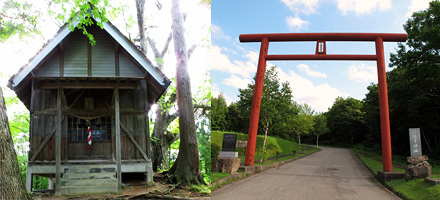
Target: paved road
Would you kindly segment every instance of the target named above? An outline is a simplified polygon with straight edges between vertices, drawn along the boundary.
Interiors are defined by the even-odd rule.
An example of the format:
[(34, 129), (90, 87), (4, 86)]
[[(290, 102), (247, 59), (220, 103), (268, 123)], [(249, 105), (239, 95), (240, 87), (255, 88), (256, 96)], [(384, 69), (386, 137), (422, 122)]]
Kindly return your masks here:
[(257, 200), (284, 199), (288, 200), (299, 199), (303, 200), (308, 199), (312, 200), (321, 199), (331, 200), (336, 199), (367, 199), (376, 200), (401, 199), (373, 180), (373, 177), (360, 162), (359, 160), (350, 150), (335, 148), (322, 147), (322, 151), (306, 157), (263, 172), (235, 182), (213, 192), (211, 196), (212, 200), (224, 200), (247, 199)]

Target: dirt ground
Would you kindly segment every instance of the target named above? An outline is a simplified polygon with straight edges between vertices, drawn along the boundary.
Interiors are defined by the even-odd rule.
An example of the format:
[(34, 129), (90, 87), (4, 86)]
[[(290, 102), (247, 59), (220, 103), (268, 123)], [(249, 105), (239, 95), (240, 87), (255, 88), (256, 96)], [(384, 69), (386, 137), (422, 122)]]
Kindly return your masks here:
[(123, 194), (115, 195), (102, 195), (84, 196), (62, 197), (55, 197), (53, 191), (44, 193), (37, 192), (32, 195), (32, 199), (41, 200), (49, 199), (52, 200), (70, 199), (81, 200), (101, 200), (132, 199), (168, 199), (172, 200), (183, 199), (210, 199), (210, 194), (202, 193), (195, 191), (190, 190), (185, 187), (166, 183), (165, 178), (158, 174), (155, 174), (154, 181), (155, 181), (154, 186), (150, 187), (145, 186), (145, 181), (139, 180), (123, 180)]

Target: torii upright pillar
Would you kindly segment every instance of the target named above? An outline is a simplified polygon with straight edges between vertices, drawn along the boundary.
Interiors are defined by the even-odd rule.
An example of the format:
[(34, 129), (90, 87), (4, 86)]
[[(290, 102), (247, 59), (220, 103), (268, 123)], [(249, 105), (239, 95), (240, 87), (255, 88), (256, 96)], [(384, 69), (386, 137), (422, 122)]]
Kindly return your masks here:
[[(373, 33), (281, 33), (277, 34), (244, 34), (240, 35), (240, 42), (261, 42), (261, 46), (260, 51), (253, 98), (248, 135), (248, 145), (246, 149), (246, 153), (245, 166), (253, 166), (254, 162), (259, 117), (266, 65), (266, 60), (363, 60), (376, 61), (378, 74), (379, 96), (382, 146), (383, 171), (388, 172), (392, 172), (392, 158), (389, 114), (386, 75), (384, 57), (383, 42), (405, 42), (407, 38), (407, 34)], [(376, 55), (327, 55), (325, 41), (375, 41)], [(270, 41), (274, 42), (299, 41), (317, 41), (316, 50), (315, 55), (268, 55), (268, 49)]]

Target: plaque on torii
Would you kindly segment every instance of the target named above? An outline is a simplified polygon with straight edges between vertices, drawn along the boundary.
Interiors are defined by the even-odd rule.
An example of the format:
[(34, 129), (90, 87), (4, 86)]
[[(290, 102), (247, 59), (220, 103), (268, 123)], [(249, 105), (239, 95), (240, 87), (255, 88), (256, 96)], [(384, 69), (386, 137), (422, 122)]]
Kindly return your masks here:
[[(254, 162), (259, 116), (266, 64), (266, 60), (356, 60), (377, 61), (380, 112), (382, 147), (383, 171), (388, 172), (392, 172), (392, 160), (388, 100), (385, 64), (384, 57), (383, 42), (405, 42), (407, 38), (407, 34), (377, 33), (274, 33), (270, 34), (242, 34), (239, 36), (240, 42), (261, 42), (257, 71), (254, 90), (248, 135), (248, 144), (246, 150), (245, 166), (253, 166)], [(375, 41), (376, 54), (370, 55), (347, 55), (327, 54), (326, 49), (326, 41)], [(268, 55), (269, 42), (294, 42), (297, 41), (317, 41), (315, 54), (303, 55)]]

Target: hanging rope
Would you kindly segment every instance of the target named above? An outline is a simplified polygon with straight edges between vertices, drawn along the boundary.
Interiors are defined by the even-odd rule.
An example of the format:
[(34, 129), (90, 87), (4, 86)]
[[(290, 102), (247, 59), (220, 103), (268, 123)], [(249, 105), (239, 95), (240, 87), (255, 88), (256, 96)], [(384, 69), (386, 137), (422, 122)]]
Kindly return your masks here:
[(90, 116), (90, 113), (89, 116), (80, 116), (70, 113), (66, 115), (77, 118), (88, 121), (103, 117), (109, 115), (109, 113), (99, 115), (95, 116)]

